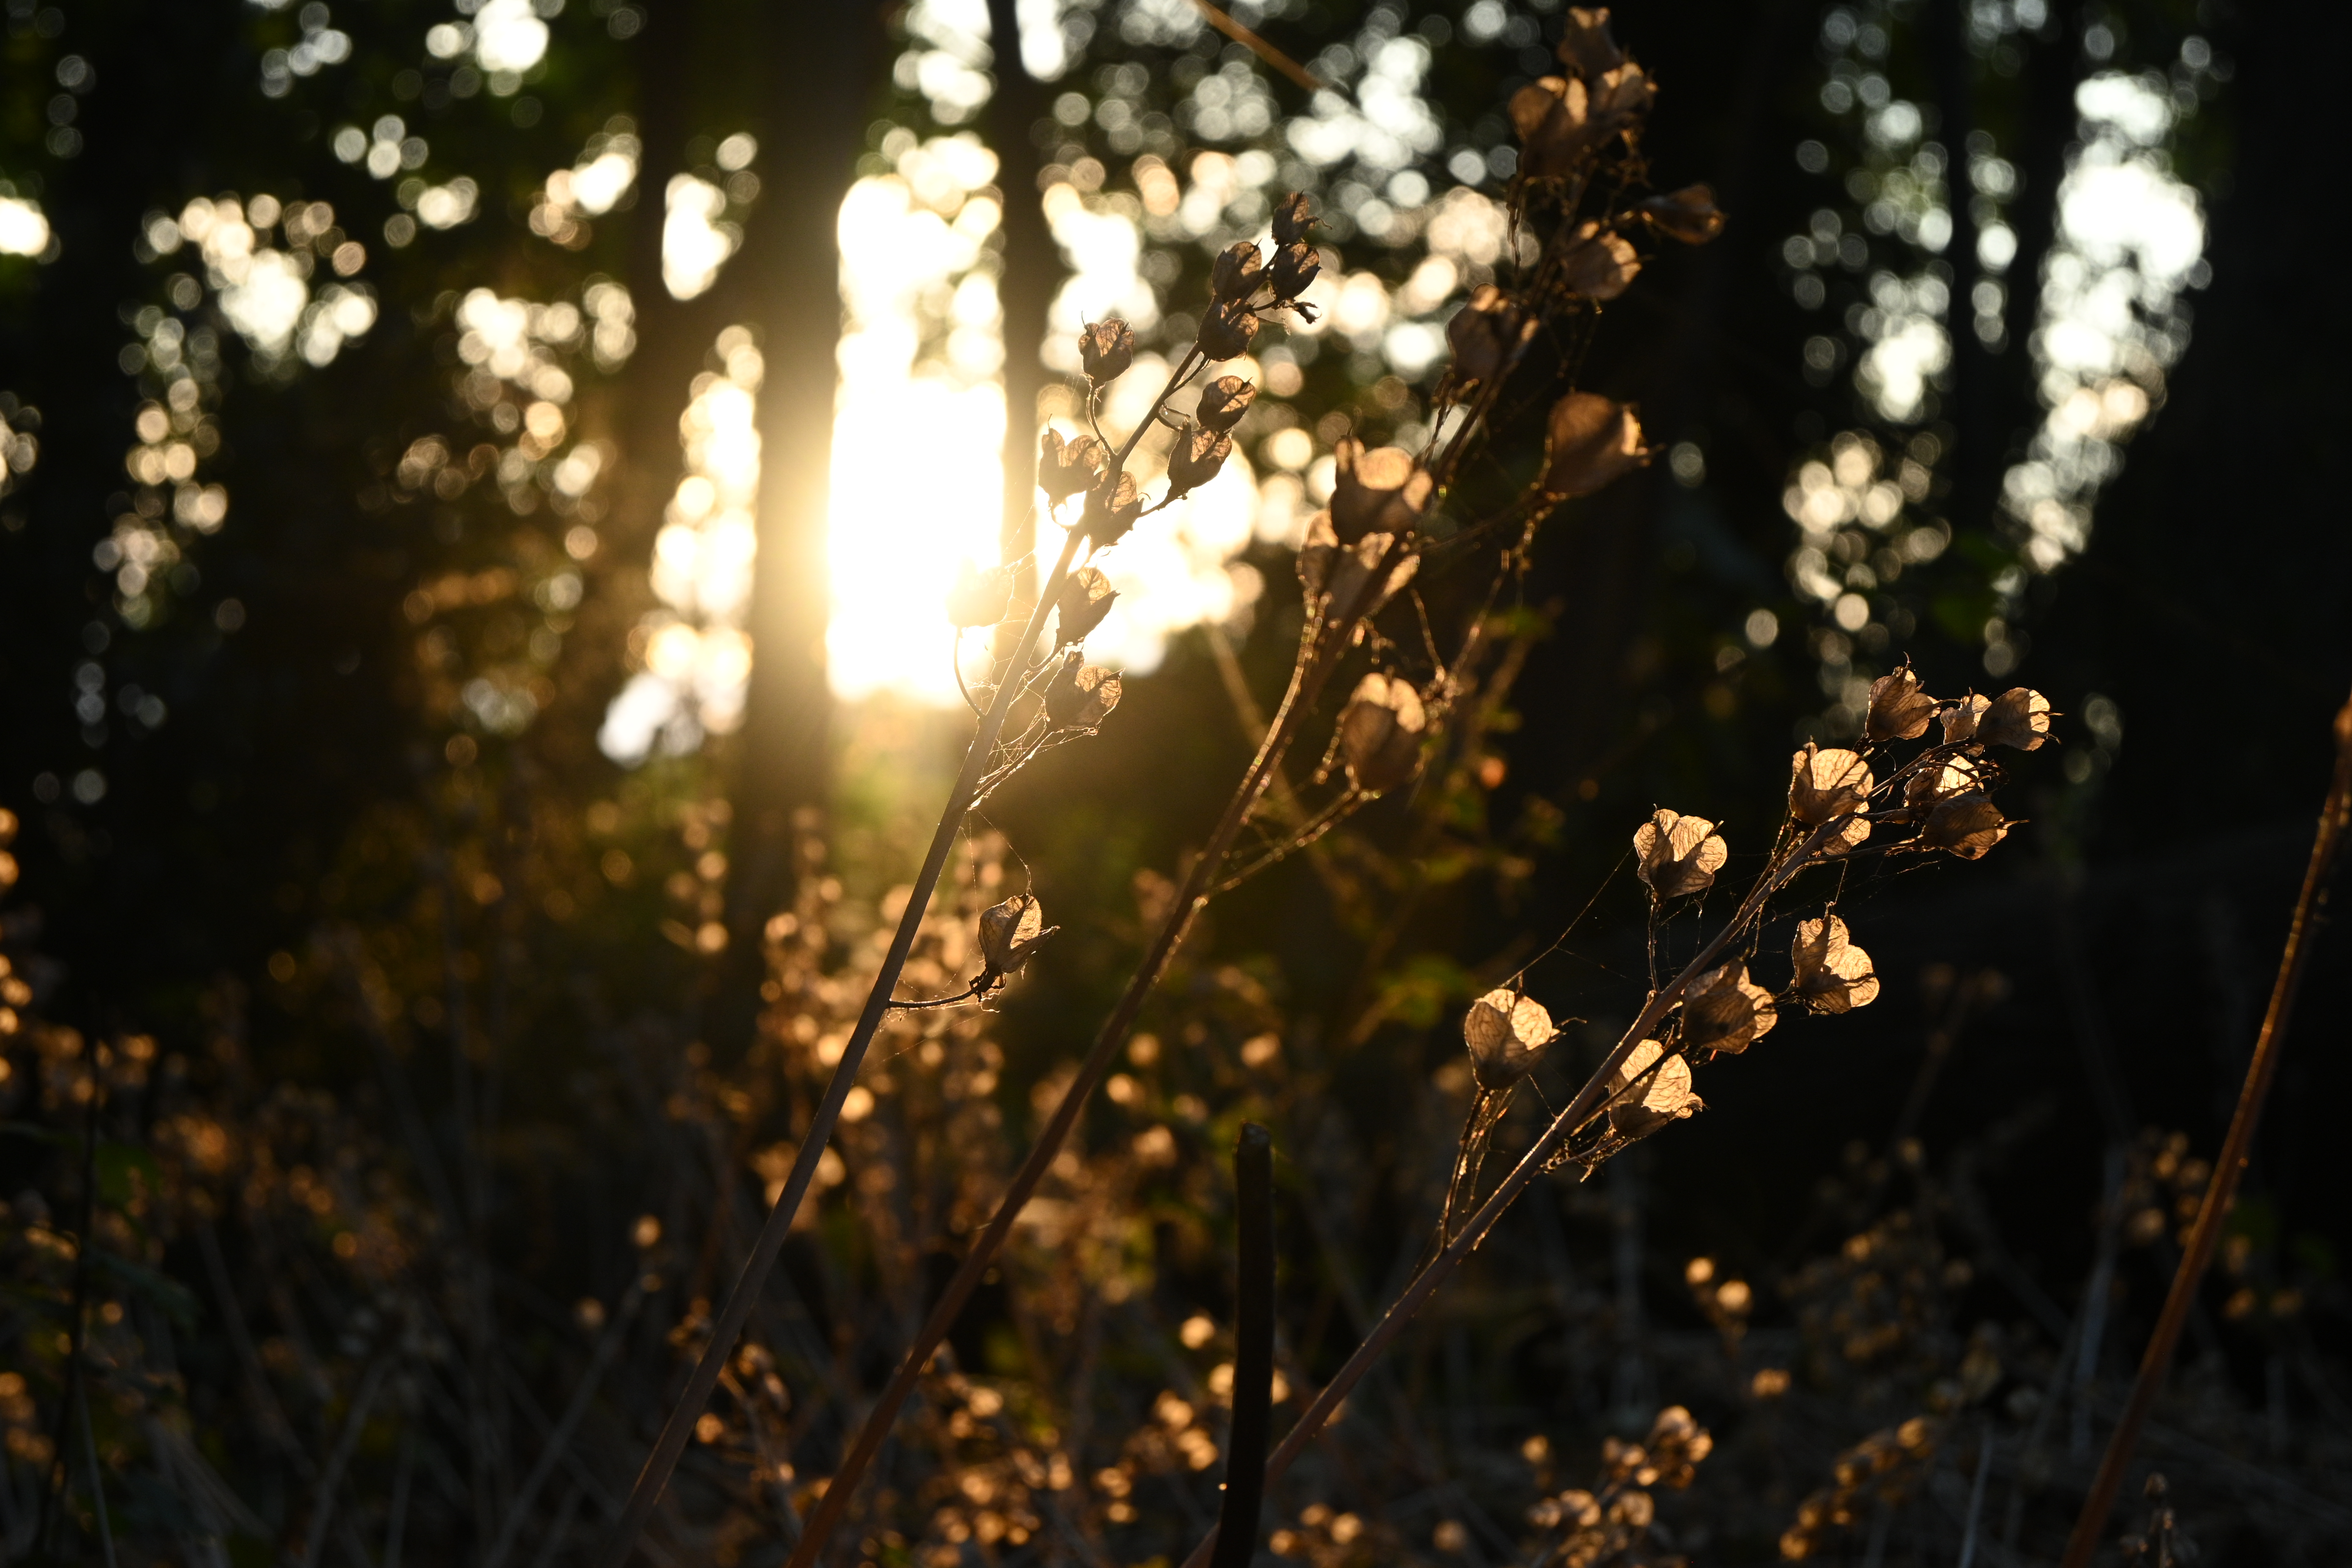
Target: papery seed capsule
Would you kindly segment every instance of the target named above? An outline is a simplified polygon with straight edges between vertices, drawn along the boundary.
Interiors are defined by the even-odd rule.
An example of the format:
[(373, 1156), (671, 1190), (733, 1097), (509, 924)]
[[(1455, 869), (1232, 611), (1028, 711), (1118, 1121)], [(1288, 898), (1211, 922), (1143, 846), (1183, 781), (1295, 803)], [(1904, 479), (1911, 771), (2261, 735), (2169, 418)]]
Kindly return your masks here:
[(1573, 74), (1589, 79), (1598, 78), (1625, 63), (1626, 58), (1608, 29), (1611, 13), (1608, 8), (1570, 7), (1557, 51), (1558, 58)]
[(1613, 1098), (1607, 1110), (1612, 1128), (1619, 1136), (1637, 1140), (1704, 1109), (1704, 1103), (1693, 1091), (1689, 1063), (1679, 1054), (1659, 1062), (1664, 1048), (1657, 1040), (1646, 1039), (1638, 1043), (1610, 1082)]
[(1098, 482), (1087, 496), (1079, 526), (1097, 548), (1108, 547), (1125, 536), (1140, 515), (1143, 503), (1133, 475), (1122, 472), (1114, 487)]
[(1514, 357), (1538, 329), (1538, 320), (1496, 286), (1482, 284), (1448, 322), (1447, 334), (1456, 375), (1466, 384), (1480, 384), (1506, 372)]
[(1044, 942), (1059, 930), (1043, 926), (1042, 905), (1033, 894), (1018, 894), (983, 911), (979, 919), (978, 937), (988, 980), (1018, 973)]
[(1727, 858), (1727, 847), (1710, 821), (1660, 808), (1636, 830), (1633, 838), (1639, 877), (1661, 900), (1693, 895), (1707, 889)]
[(1433, 491), (1433, 478), (1409, 452), (1391, 447), (1368, 450), (1362, 442), (1351, 437), (1339, 440), (1335, 449), (1335, 487), (1328, 513), (1339, 539), (1349, 542), (1371, 531), (1405, 532), (1415, 527)]
[(1131, 327), (1122, 320), (1110, 319), (1087, 325), (1080, 335), (1080, 354), (1085, 374), (1097, 388), (1118, 377), (1131, 364), (1134, 355), (1134, 340)]
[(1640, 214), (1654, 231), (1685, 244), (1704, 244), (1717, 237), (1725, 227), (1726, 216), (1717, 206), (1711, 186), (1701, 184), (1651, 197), (1639, 204)]
[(1094, 566), (1081, 566), (1066, 577), (1055, 601), (1057, 614), (1056, 641), (1064, 647), (1078, 644), (1106, 617), (1118, 595), (1104, 574)]
[(1516, 1083), (1533, 1068), (1541, 1051), (1557, 1037), (1548, 1011), (1532, 998), (1498, 987), (1473, 1002), (1463, 1018), (1462, 1032), (1478, 1086), (1490, 1094)]
[(1045, 691), (1045, 702), (1048, 715), (1057, 727), (1091, 730), (1097, 727), (1119, 701), (1121, 688), (1120, 676), (1101, 666), (1085, 665), (1074, 648)]
[(1580, 225), (1560, 257), (1559, 279), (1565, 287), (1587, 298), (1604, 302), (1621, 296), (1642, 269), (1639, 257), (1632, 244), (1614, 232), (1603, 230), (1596, 221)]
[(946, 600), (950, 623), (960, 628), (992, 626), (1003, 618), (1013, 589), (1013, 574), (1008, 567), (999, 566), (981, 571), (966, 561), (960, 563), (958, 576)]
[(1648, 461), (1651, 452), (1643, 447), (1640, 424), (1629, 407), (1598, 395), (1576, 391), (1556, 404), (1549, 417), (1547, 464), (1541, 485), (1547, 495), (1570, 499), (1591, 494)]
[(1212, 381), (1201, 394), (1196, 408), (1196, 416), (1202, 426), (1217, 432), (1230, 431), (1251, 405), (1257, 393), (1257, 386), (1239, 375), (1227, 375)]
[(1080, 435), (1066, 440), (1059, 432), (1049, 428), (1043, 434), (1036, 481), (1055, 505), (1095, 486), (1106, 466), (1102, 445), (1091, 435)]
[(1939, 700), (1925, 693), (1918, 679), (1907, 663), (1872, 683), (1864, 724), (1865, 738), (1874, 742), (1914, 739), (1924, 734), (1939, 705)]
[(1777, 1022), (1777, 1011), (1769, 992), (1749, 981), (1745, 964), (1735, 962), (1706, 973), (1692, 983), (1683, 1000), (1684, 1042), (1686, 1049), (1704, 1049), (1736, 1054), (1771, 1030)]
[(1244, 240), (1236, 242), (1219, 254), (1213, 267), (1212, 294), (1219, 301), (1244, 302), (1256, 292), (1264, 280), (1265, 257), (1256, 242)]
[(1286, 247), (1302, 240), (1314, 222), (1309, 198), (1304, 193), (1293, 192), (1285, 195), (1276, 205), (1272, 219), (1273, 237), (1277, 245)]
[(1977, 860), (2000, 841), (2013, 825), (1988, 797), (1968, 793), (1937, 804), (1929, 813), (1916, 842), (1921, 848), (1947, 851), (1962, 859)]
[(1256, 316), (1237, 300), (1223, 300), (1212, 307), (1202, 319), (1196, 340), (1199, 349), (1212, 363), (1238, 357), (1246, 352), (1259, 324)]
[(2051, 721), (2056, 716), (2046, 698), (2037, 691), (2021, 687), (2009, 689), (1990, 703), (1977, 724), (1976, 739), (1983, 742), (2031, 752), (2042, 746), (2050, 737)]
[(1304, 240), (1282, 247), (1269, 269), (1268, 279), (1277, 300), (1294, 300), (1312, 283), (1320, 271), (1321, 260), (1317, 250)]
[(1168, 458), (1169, 499), (1172, 500), (1194, 489), (1214, 478), (1230, 454), (1233, 443), (1231, 436), (1199, 426), (1180, 433)]
[(1362, 679), (1340, 715), (1337, 728), (1339, 749), (1351, 783), (1361, 793), (1375, 796), (1409, 782), (1419, 770), (1422, 742), (1427, 727), (1426, 710), (1417, 691), (1408, 680), (1372, 672)]
[(1804, 749), (1792, 754), (1789, 805), (1793, 821), (1810, 828), (1834, 822), (1837, 831), (1822, 845), (1819, 853), (1828, 858), (1844, 854), (1866, 841), (1873, 828), (1864, 815), (1874, 781), (1869, 766), (1858, 753), (1843, 749), (1822, 750), (1810, 741)]
[(1944, 743), (1949, 745), (1978, 739), (1978, 725), (1991, 705), (1991, 699), (1971, 692), (1944, 710), (1940, 717)]
[(1831, 913), (1819, 920), (1800, 921), (1792, 947), (1796, 988), (1807, 1006), (1816, 1013), (1841, 1014), (1866, 1005), (1877, 997), (1881, 986), (1866, 952), (1851, 943), (1845, 921)]

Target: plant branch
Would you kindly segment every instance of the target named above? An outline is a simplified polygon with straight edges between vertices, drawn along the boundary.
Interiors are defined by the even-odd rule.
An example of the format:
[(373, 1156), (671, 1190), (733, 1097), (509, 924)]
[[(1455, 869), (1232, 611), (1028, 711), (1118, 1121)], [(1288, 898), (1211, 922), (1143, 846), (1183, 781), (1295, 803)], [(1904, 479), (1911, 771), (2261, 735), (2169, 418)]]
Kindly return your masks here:
[(1275, 1318), (1275, 1255), (1270, 1133), (1257, 1123), (1244, 1123), (1234, 1157), (1238, 1242), (1236, 1341), (1226, 1479), (1218, 1532), (1221, 1544), (1213, 1568), (1248, 1568), (1255, 1552), (1263, 1503), (1265, 1457), (1269, 1437)]
[(2334, 721), (2336, 753), (2333, 780), (2320, 815), (2310, 862), (2292, 918), (2285, 947), (2233, 1117), (2215, 1164), (2213, 1177), (2131, 1391), (2067, 1544), (2063, 1568), (2087, 1568), (2104, 1531), (2139, 1436), (2162, 1385), (2205, 1271), (2218, 1247), (2282, 1053), (2282, 1041), (2310, 955), (2315, 933), (2352, 807), (2352, 700), (2348, 700)]

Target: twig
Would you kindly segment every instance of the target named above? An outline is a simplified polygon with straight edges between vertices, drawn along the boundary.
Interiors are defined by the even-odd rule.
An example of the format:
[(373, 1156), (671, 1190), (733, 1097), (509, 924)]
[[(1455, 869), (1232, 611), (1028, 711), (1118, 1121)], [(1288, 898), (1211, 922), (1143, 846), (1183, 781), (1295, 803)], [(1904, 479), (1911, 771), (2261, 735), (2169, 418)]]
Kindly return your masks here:
[(1238, 1241), (1236, 1342), (1226, 1480), (1218, 1531), (1219, 1546), (1213, 1568), (1248, 1568), (1255, 1552), (1261, 1515), (1269, 1432), (1273, 1363), (1275, 1273), (1270, 1133), (1261, 1125), (1244, 1122), (1234, 1156)]
[(1307, 90), (1338, 90), (1332, 84), (1313, 73), (1208, 0), (1192, 0), (1196, 7), (1213, 28), (1252, 51), (1277, 71)]
[(1958, 1568), (1971, 1568), (1979, 1542), (1979, 1526), (1993, 1453), (1993, 1436), (1991, 1425), (1988, 1418), (1982, 1428), (1976, 1472), (1972, 1481), (1969, 1508), (1958, 1564)]
[(2067, 1545), (2062, 1568), (2087, 1568), (2105, 1525), (2142, 1429), (2163, 1383), (2201, 1279), (2212, 1258), (2244, 1168), (2253, 1133), (2277, 1071), (2281, 1043), (2310, 955), (2313, 928), (2320, 916), (2347, 820), (2352, 818), (2352, 700), (2335, 718), (2336, 768), (2320, 816), (2306, 875), (2295, 905), (2283, 957), (2234, 1115), (2214, 1167), (2214, 1174), (2134, 1384)]
[[(89, 1407), (87, 1381), (77, 1385), (77, 1398), (86, 1463), (89, 1471), (92, 1506), (106, 1568), (117, 1568), (117, 1558), (104, 1492), (102, 1472)], [(1263, 1440), (1259, 1451), (1263, 1454)]]

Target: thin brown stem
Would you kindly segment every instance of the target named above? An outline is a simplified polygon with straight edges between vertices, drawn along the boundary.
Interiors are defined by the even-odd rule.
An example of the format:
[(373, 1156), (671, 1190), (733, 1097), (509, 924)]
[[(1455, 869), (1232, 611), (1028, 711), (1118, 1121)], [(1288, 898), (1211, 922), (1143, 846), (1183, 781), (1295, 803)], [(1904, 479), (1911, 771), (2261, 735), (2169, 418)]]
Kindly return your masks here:
[(2208, 1191), (2126, 1405), (2069, 1540), (2063, 1568), (2087, 1568), (2103, 1533), (2141, 1432), (2164, 1382), (2201, 1280), (2216, 1249), (2242, 1174), (2254, 1131), (2277, 1072), (2283, 1039), (2311, 952), (2315, 932), (2352, 808), (2352, 700), (2348, 700), (2335, 720), (2336, 756), (2333, 780), (2320, 816), (2310, 862), (2294, 908), (2282, 960), (2237, 1105)]

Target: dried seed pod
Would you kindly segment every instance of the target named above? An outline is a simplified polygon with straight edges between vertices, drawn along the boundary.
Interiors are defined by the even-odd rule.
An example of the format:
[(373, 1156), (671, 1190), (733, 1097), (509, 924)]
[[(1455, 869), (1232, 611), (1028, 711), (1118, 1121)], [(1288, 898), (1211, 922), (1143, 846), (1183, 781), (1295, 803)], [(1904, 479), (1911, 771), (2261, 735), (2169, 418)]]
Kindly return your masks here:
[(1990, 699), (1970, 692), (1944, 710), (1941, 717), (1944, 743), (1948, 745), (1977, 739), (1979, 722), (1991, 706)]
[(1197, 425), (1179, 433), (1168, 459), (1169, 500), (1176, 499), (1202, 486), (1215, 477), (1233, 449), (1232, 436)]
[(1608, 8), (1570, 7), (1556, 54), (1572, 74), (1590, 79), (1597, 79), (1625, 63), (1626, 57), (1608, 30), (1611, 13)]
[(1462, 1030), (1478, 1087), (1490, 1093), (1510, 1087), (1532, 1069), (1538, 1055), (1557, 1036), (1548, 1011), (1530, 997), (1517, 995), (1511, 990), (1498, 987), (1472, 1003), (1463, 1020)]
[(1427, 728), (1425, 709), (1416, 689), (1406, 679), (1373, 673), (1362, 678), (1339, 718), (1337, 731), (1339, 748), (1350, 782), (1364, 795), (1378, 795), (1409, 782), (1418, 771), (1422, 741)]
[(1591, 494), (1647, 461), (1651, 454), (1642, 444), (1641, 426), (1631, 408), (1596, 394), (1570, 393), (1555, 405), (1549, 417), (1546, 468), (1540, 483), (1546, 495), (1567, 500)]
[(1727, 847), (1710, 821), (1661, 808), (1634, 832), (1633, 842), (1638, 859), (1638, 875), (1660, 900), (1706, 891), (1727, 858)]
[(1128, 322), (1114, 318), (1086, 325), (1080, 335), (1080, 351), (1083, 368), (1090, 382), (1098, 388), (1116, 379), (1129, 368), (1134, 357), (1134, 335)]
[(1351, 437), (1339, 440), (1335, 449), (1335, 489), (1328, 507), (1334, 531), (1341, 541), (1351, 541), (1372, 531), (1408, 532), (1416, 525), (1433, 489), (1433, 479), (1411, 454), (1393, 447), (1368, 450), (1362, 442)]
[(1059, 432), (1049, 428), (1042, 436), (1036, 481), (1055, 506), (1095, 486), (1107, 466), (1101, 443), (1088, 434), (1066, 439)]
[(1285, 195), (1276, 206), (1272, 221), (1273, 237), (1277, 245), (1286, 247), (1302, 240), (1315, 221), (1309, 199), (1304, 193), (1293, 192)]
[(1770, 993), (1749, 981), (1745, 964), (1734, 962), (1709, 972), (1694, 981), (1683, 997), (1683, 1037), (1686, 1049), (1703, 1049), (1737, 1054), (1770, 1031), (1777, 1023), (1777, 1010)]
[(1276, 300), (1293, 300), (1310, 285), (1320, 271), (1321, 260), (1317, 249), (1303, 241), (1283, 246), (1277, 253), (1267, 274), (1267, 280)]
[(1638, 117), (1646, 110), (1655, 91), (1639, 66), (1629, 61), (1587, 79), (1583, 76), (1547, 77), (1519, 89), (1509, 101), (1508, 112), (1523, 146), (1519, 172), (1529, 179), (1569, 176), (1620, 132), (1632, 131)]
[(1236, 242), (1219, 254), (1213, 264), (1211, 283), (1213, 297), (1219, 301), (1245, 302), (1257, 291), (1264, 280), (1265, 257), (1256, 242), (1244, 240)]
[(960, 628), (992, 626), (1003, 619), (1009, 606), (1013, 586), (1013, 574), (1009, 567), (996, 566), (981, 572), (967, 560), (960, 563), (957, 577), (945, 604), (950, 624)]
[[(1685, 1119), (1706, 1107), (1692, 1089), (1692, 1074), (1687, 1059), (1678, 1054), (1658, 1063), (1664, 1048), (1656, 1040), (1640, 1041), (1612, 1079), (1611, 1088), (1614, 1097), (1607, 1109), (1611, 1127), (1619, 1136), (1631, 1140), (1648, 1136), (1675, 1121)], [(1657, 1067), (1637, 1092), (1633, 1086), (1657, 1063)]]
[(1796, 988), (1808, 1009), (1821, 1014), (1843, 1014), (1869, 1004), (1877, 997), (1881, 986), (1866, 952), (1851, 943), (1845, 922), (1832, 913), (1821, 919), (1799, 922), (1792, 948)]
[(1447, 337), (1454, 354), (1454, 370), (1462, 382), (1475, 384), (1505, 373), (1523, 345), (1532, 338), (1540, 324), (1536, 317), (1496, 286), (1481, 284), (1447, 324)]
[(1905, 804), (1915, 812), (1931, 808), (1942, 802), (1981, 792), (1984, 785), (1984, 769), (1977, 760), (1963, 754), (1921, 767), (1905, 781)]
[(1924, 734), (1940, 703), (1937, 700), (1925, 693), (1918, 679), (1907, 663), (1872, 683), (1864, 724), (1865, 738), (1874, 742), (1911, 740)]
[(1979, 858), (2006, 836), (2012, 824), (1991, 801), (1980, 795), (1964, 794), (1937, 804), (1929, 813), (1916, 842), (1921, 848), (1944, 850), (1968, 861)]
[(1067, 647), (1078, 644), (1106, 617), (1118, 595), (1106, 576), (1097, 567), (1081, 566), (1066, 577), (1055, 597), (1058, 644)]
[(1202, 318), (1196, 339), (1198, 348), (1212, 362), (1233, 359), (1245, 353), (1259, 323), (1256, 316), (1239, 300), (1222, 300), (1212, 307)]
[(1639, 205), (1639, 212), (1654, 231), (1685, 244), (1704, 244), (1719, 236), (1725, 225), (1725, 216), (1717, 206), (1711, 186), (1701, 184), (1650, 197)]
[(1044, 942), (1058, 931), (1058, 927), (1047, 928), (1043, 925), (1042, 906), (1036, 896), (1024, 893), (1009, 899), (983, 911), (980, 917), (978, 935), (985, 968), (984, 982), (1018, 973)]
[(1258, 391), (1255, 384), (1238, 375), (1226, 375), (1211, 382), (1201, 393), (1194, 415), (1202, 426), (1219, 433), (1231, 431), (1252, 404)]
[(1587, 221), (1577, 228), (1568, 247), (1561, 253), (1561, 281), (1569, 289), (1591, 300), (1606, 301), (1621, 296), (1642, 269), (1640, 258), (1631, 243), (1614, 231), (1604, 232), (1597, 222)]
[(1143, 502), (1133, 475), (1122, 471), (1114, 487), (1098, 482), (1087, 496), (1079, 526), (1097, 548), (1108, 547), (1125, 536), (1141, 514)]
[(1342, 545), (1333, 531), (1328, 511), (1316, 514), (1298, 556), (1298, 573), (1310, 608), (1318, 607), (1327, 599), (1343, 610), (1369, 617), (1376, 613), (1416, 574), (1419, 558), (1407, 550), (1391, 566), (1387, 582), (1369, 604), (1356, 605), (1371, 573), (1389, 551), (1394, 536), (1384, 533), (1369, 534), (1352, 545)]
[(1090, 730), (1097, 728), (1118, 704), (1121, 690), (1121, 677), (1103, 667), (1082, 664), (1080, 655), (1074, 648), (1045, 689), (1045, 703), (1048, 715), (1057, 727)]
[(1792, 754), (1789, 805), (1793, 819), (1805, 826), (1814, 826), (1866, 810), (1874, 781), (1869, 765), (1858, 753), (1839, 747), (1824, 751), (1810, 741), (1804, 749)]
[(1985, 744), (2000, 745), (2029, 752), (2038, 749), (2050, 738), (2051, 720), (2056, 716), (2046, 698), (2037, 691), (2021, 687), (2011, 689), (1991, 701), (1977, 722), (1975, 738)]

